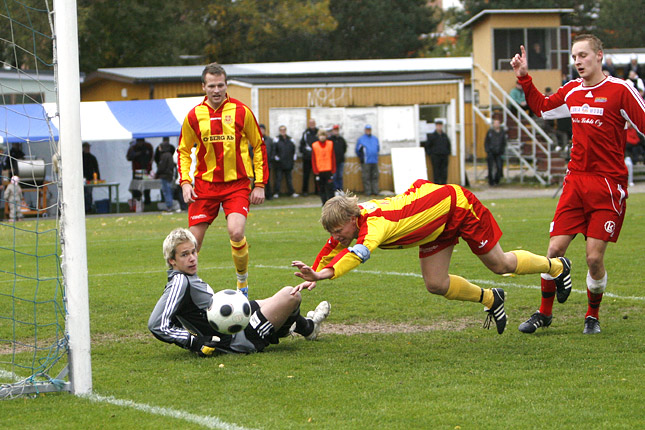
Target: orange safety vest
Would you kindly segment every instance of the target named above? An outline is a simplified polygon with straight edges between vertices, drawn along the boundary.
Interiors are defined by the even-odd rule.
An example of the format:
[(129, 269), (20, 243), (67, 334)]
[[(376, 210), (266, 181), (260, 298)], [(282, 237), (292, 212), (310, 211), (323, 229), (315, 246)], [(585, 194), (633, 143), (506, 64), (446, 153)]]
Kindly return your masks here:
[(312, 144), (312, 169), (315, 175), (321, 172), (330, 172), (335, 173), (336, 169), (335, 155), (333, 149), (333, 142), (329, 139), (324, 142), (317, 141)]

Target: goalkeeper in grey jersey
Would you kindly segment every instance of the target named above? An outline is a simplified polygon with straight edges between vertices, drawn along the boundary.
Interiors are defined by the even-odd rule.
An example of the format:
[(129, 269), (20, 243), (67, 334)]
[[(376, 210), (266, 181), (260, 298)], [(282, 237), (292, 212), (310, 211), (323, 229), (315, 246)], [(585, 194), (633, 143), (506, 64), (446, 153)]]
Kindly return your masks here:
[(322, 323), (329, 313), (330, 307), (328, 302), (324, 301), (319, 304), (314, 311), (310, 311), (306, 318), (300, 315), (301, 293), (291, 294), (294, 287), (285, 287), (269, 298), (262, 300), (251, 300), (251, 322), (244, 330), (233, 335), (219, 333), (210, 326), (206, 316), (206, 310), (210, 304), (214, 293), (211, 287), (197, 276), (197, 260), (196, 239), (188, 229), (176, 228), (165, 238), (163, 245), (163, 254), (168, 266), (168, 282), (148, 321), (148, 328), (157, 339), (197, 352), (201, 356), (210, 356), (217, 352), (249, 353), (261, 351), (270, 344), (278, 344), (279, 338), (289, 335), (290, 329), (310, 340), (316, 340)]

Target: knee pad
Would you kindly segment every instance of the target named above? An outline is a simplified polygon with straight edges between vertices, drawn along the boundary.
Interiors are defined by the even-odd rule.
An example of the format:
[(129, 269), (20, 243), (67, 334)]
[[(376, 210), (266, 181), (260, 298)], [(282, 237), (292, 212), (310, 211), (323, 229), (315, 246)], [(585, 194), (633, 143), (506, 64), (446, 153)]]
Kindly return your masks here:
[(601, 294), (605, 291), (607, 283), (607, 272), (602, 279), (598, 280), (594, 280), (588, 272), (587, 275), (587, 287), (590, 292), (594, 294)]

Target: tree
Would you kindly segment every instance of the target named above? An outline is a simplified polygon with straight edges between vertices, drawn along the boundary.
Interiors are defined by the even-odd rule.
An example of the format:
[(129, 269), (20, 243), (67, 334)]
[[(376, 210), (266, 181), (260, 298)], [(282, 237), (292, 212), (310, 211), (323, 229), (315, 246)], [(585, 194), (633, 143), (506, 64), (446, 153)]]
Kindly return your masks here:
[(120, 0), (78, 0), (80, 66), (82, 71), (89, 72), (101, 67), (123, 67), (161, 65), (175, 65), (181, 63), (180, 56), (184, 54), (202, 54), (206, 39), (206, 16), (201, 5), (207, 3), (203, 0), (139, 0), (135, 2)]
[(210, 60), (222, 63), (241, 63), (323, 59), (326, 38), (329, 32), (336, 28), (336, 22), (329, 14), (329, 0), (308, 1), (298, 0), (238, 0), (236, 1), (216, 2), (208, 8), (209, 19), (212, 24), (205, 52)]
[(600, 6), (600, 12), (597, 22), (599, 36), (603, 41), (605, 48), (632, 48), (643, 47), (645, 43), (645, 29), (639, 13), (636, 13), (634, 1), (616, 0), (602, 0)]
[(435, 31), (439, 20), (434, 17), (434, 8), (427, 6), (426, 0), (409, 0), (404, 2), (395, 0), (330, 0), (330, 11), (338, 23), (338, 27), (330, 36), (331, 58), (341, 59), (360, 58), (388, 58), (411, 57), (419, 56), (420, 52), (433, 40), (429, 35)]
[(4, 1), (1, 14), (3, 19), (3, 24), (0, 28), (0, 59), (5, 67), (12, 67), (20, 69), (37, 70), (53, 70), (53, 47), (52, 30), (49, 19), (49, 14), (46, 1), (36, 5), (15, 1)]

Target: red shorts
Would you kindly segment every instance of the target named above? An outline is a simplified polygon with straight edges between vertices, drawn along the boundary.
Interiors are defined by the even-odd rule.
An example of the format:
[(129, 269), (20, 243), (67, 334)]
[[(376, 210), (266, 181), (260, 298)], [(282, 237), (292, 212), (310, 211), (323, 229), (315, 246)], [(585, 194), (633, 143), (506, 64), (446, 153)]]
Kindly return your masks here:
[(501, 238), (502, 232), (492, 214), (470, 191), (462, 188), (464, 194), (470, 205), (470, 208), (463, 208), (455, 206), (454, 199), (449, 218), (444, 231), (436, 240), (419, 247), (419, 258), (428, 257), (450, 246), (456, 245), (460, 237), (465, 240), (474, 254), (482, 255), (491, 251)]
[(581, 233), (586, 236), (609, 242), (616, 242), (623, 224), (626, 208), (626, 200), (628, 196), (627, 188), (611, 179), (600, 176), (574, 173), (569, 173), (565, 178), (562, 191), (550, 230), (550, 236), (571, 235)]
[(211, 224), (218, 215), (220, 203), (222, 206), (226, 217), (231, 213), (239, 213), (247, 217), (249, 210), (250, 179), (243, 179), (231, 182), (215, 183), (204, 181), (195, 177), (195, 192), (198, 196), (193, 203), (189, 205), (188, 212), (189, 226), (204, 223)]

